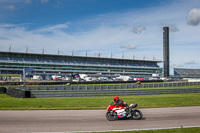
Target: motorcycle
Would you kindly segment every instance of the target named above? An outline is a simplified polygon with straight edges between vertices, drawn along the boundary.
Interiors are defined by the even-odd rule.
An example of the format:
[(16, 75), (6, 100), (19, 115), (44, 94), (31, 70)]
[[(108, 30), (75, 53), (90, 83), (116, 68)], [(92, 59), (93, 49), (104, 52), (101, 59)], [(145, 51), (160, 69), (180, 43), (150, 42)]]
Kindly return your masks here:
[(129, 108), (131, 111), (130, 110), (131, 116), (128, 116), (126, 109), (123, 105), (117, 105), (113, 102), (108, 106), (107, 110), (106, 117), (109, 121), (114, 121), (118, 119), (129, 119), (131, 118), (135, 120), (139, 120), (142, 119), (143, 115), (141, 111), (137, 109), (133, 109), (136, 108), (138, 105), (135, 103), (131, 103), (129, 106)]

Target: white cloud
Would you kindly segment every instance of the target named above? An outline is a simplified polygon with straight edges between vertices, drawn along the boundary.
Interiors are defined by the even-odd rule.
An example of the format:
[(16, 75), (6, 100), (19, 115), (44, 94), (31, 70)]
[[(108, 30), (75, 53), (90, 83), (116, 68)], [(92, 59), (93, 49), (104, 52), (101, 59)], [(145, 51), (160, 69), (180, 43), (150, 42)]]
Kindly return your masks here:
[(181, 30), (176, 26), (178, 25), (174, 24), (160, 23), (162, 24), (160, 24), (162, 28), (167, 26), (168, 28), (169, 26), (169, 30), (172, 32), (177, 32)]
[(194, 61), (188, 61), (190, 62), (186, 62), (183, 64), (198, 64)]
[(187, 19), (188, 19), (187, 24), (194, 26), (195, 26), (199, 25), (200, 21), (200, 9), (194, 8), (189, 12)]
[(41, 0), (42, 3), (48, 3), (50, 1), (48, 0)]
[(52, 26), (48, 26), (44, 27), (41, 28), (36, 30), (36, 32), (53, 32), (64, 29), (68, 28), (68, 24), (70, 23), (65, 23), (67, 24), (60, 24)]
[(15, 27), (15, 25), (11, 24), (0, 24), (0, 28), (4, 28)]
[(132, 31), (137, 34), (140, 33), (146, 29), (144, 26), (137, 26), (139, 27), (134, 27)]
[(173, 63), (172, 68), (177, 68), (184, 67), (182, 65), (178, 64), (174, 64)]
[(120, 48), (127, 49), (127, 50), (131, 50), (136, 49), (136, 46), (134, 45), (122, 45), (124, 46), (120, 46)]
[(30, 0), (25, 0), (25, 3), (30, 4), (33, 2)]
[(5, 5), (7, 6), (3, 6), (3, 8), (10, 10), (15, 10), (16, 9), (14, 5)]

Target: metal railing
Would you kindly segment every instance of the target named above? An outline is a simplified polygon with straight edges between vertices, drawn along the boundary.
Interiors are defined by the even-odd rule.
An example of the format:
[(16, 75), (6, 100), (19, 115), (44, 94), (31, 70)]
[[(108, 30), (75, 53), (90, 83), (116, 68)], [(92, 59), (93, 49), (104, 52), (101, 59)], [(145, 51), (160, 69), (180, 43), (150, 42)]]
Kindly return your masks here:
[(169, 82), (165, 82), (161, 83), (154, 83), (136, 84), (123, 84), (101, 85), (90, 85), (72, 86), (22, 86), (18, 88), (26, 91), (39, 90), (111, 90), (122, 89), (143, 88), (152, 88), (169, 87), (176, 87), (187, 86), (196, 85), (200, 85), (200, 82), (171, 82), (167, 83)]
[(190, 93), (200, 93), (200, 88), (186, 88), (184, 89), (150, 89), (132, 90), (95, 90), (86, 90), (82, 91), (74, 90), (75, 91), (66, 90), (60, 91), (62, 90), (56, 90), (36, 91), (31, 91), (31, 98), (47, 98), (64, 97), (97, 97), (114, 96), (118, 95), (119, 96), (126, 96), (143, 95), (154, 95), (169, 94), (173, 94)]
[[(31, 86), (26, 87), (26, 86), (18, 88), (21, 90), (26, 91), (30, 91), (30, 97), (35, 98), (40, 98), (61, 97), (88, 97), (109, 96), (113, 96), (117, 95), (121, 96), (140, 95), (150, 95), (171, 94), (192, 93), (200, 93), (200, 88), (189, 88), (189, 86), (194, 85), (200, 85), (200, 82), (179, 82), (175, 83), (166, 83), (146, 84), (129, 84), (109, 85), (96, 85), (76, 86), (39, 86), (35, 87)], [(187, 86), (186, 88), (180, 89), (159, 89), (161, 87), (176, 87), (179, 86)], [(137, 89), (138, 88), (152, 88), (156, 88), (158, 89)], [(131, 88), (136, 88), (134, 89)]]

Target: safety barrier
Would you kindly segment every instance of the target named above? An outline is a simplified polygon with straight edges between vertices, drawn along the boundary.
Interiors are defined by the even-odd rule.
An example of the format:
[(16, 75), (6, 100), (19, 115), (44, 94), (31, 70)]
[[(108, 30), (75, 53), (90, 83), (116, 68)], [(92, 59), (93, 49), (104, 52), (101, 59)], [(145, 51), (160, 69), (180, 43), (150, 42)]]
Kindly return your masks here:
[(80, 91), (76, 90), (72, 91), (68, 90), (48, 90), (44, 91), (39, 90), (35, 91), (31, 91), (31, 97), (34, 98), (45, 98), (62, 97), (99, 97), (112, 96), (116, 96), (116, 95), (120, 96), (124, 96), (141, 95), (154, 95), (169, 94), (173, 94), (190, 93), (200, 93), (200, 88), (187, 88), (185, 89), (150, 89), (132, 90), (95, 90), (86, 90)]
[(174, 82), (170, 83), (166, 82), (167, 83), (159, 83), (143, 84), (121, 84), (105, 85), (93, 85), (71, 86), (23, 86), (19, 87), (20, 89), (29, 91), (36, 90), (108, 90), (123, 89), (140, 88), (152, 88), (169, 87), (174, 87), (187, 86), (196, 85), (200, 85), (200, 82)]
[(32, 92), (28, 91), (21, 90), (17, 88), (12, 88), (10, 87), (6, 89), (6, 94), (13, 97), (20, 98), (30, 98), (31, 97), (31, 93)]
[(6, 93), (6, 87), (0, 87), (0, 94)]
[[(110, 85), (96, 85), (76, 86), (22, 86), (18, 88), (10, 88), (10, 90), (8, 86), (7, 92), (12, 92), (9, 94), (15, 97), (23, 97), (40, 98), (61, 97), (87, 97), (108, 96), (112, 96), (117, 95), (121, 96), (140, 95), (151, 95), (170, 94), (191, 93), (200, 93), (200, 88), (189, 88), (190, 85), (200, 85), (200, 82), (179, 82), (175, 83), (167, 83), (147, 84), (120, 84), (114, 85), (116, 84)], [(176, 87), (179, 86), (189, 86), (183, 89), (136, 89), (139, 88), (149, 88), (172, 87)]]

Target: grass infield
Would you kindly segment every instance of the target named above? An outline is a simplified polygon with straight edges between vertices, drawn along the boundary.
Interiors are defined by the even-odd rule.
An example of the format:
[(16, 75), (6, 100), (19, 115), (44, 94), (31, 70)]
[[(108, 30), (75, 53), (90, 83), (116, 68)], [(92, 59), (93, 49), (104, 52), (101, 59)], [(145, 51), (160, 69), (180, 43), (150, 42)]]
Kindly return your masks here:
[(113, 132), (105, 132), (108, 133), (200, 133), (200, 127), (196, 127), (194, 128), (185, 128), (171, 129), (166, 129), (152, 130), (147, 130), (133, 131), (127, 131)]
[[(5, 94), (0, 94), (0, 110), (66, 110), (64, 109), (69, 110), (76, 109), (74, 110), (87, 109), (106, 109), (109, 104), (113, 101), (113, 97), (78, 97), (56, 98), (24, 98), (26, 99), (20, 98), (16, 98), (8, 96)], [(200, 106), (200, 93), (189, 93), (185, 94), (174, 94), (158, 95), (126, 96), (121, 96), (120, 99), (122, 99), (129, 104), (132, 102), (134, 102), (138, 104), (138, 108), (146, 108), (167, 107), (171, 107), (192, 106)]]

